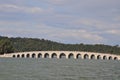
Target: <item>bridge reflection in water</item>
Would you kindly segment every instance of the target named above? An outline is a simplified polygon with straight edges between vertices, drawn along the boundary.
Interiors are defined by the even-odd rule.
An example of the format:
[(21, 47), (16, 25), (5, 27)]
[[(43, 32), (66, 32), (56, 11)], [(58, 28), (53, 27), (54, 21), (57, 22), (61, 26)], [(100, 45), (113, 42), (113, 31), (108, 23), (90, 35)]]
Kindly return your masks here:
[(82, 59), (95, 59), (100, 60), (98, 59), (107, 60), (120, 60), (120, 56), (119, 55), (107, 54), (108, 53), (104, 54), (106, 53), (101, 53), (87, 52), (73, 51), (34, 51), (30, 52), (25, 52), (15, 53), (7, 54), (0, 56), (1, 57), (6, 57), (21, 58), (55, 58), (59, 59), (64, 58), (68, 59), (72, 58), (77, 59), (81, 58)]

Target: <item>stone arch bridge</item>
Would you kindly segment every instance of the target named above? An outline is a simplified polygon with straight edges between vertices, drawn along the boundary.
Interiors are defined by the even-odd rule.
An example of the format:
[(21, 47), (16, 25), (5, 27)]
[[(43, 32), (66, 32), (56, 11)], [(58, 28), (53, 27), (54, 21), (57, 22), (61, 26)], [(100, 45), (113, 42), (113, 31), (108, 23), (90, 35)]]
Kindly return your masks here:
[(87, 52), (73, 51), (33, 51), (31, 52), (24, 52), (14, 53), (8, 54), (0, 55), (0, 57), (6, 57), (21, 58), (58, 58), (59, 59), (63, 58), (70, 59), (68, 58), (80, 59), (78, 58), (85, 59), (95, 59), (110, 60), (120, 60), (120, 55), (106, 54), (108, 53), (104, 54), (106, 53), (101, 53)]

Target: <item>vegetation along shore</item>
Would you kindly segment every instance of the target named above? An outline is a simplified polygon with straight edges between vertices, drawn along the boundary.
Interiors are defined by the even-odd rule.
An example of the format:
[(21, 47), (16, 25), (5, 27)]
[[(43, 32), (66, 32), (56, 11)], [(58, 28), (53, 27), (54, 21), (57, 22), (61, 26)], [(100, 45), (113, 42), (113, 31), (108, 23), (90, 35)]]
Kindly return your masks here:
[(12, 53), (14, 52), (18, 52), (33, 51), (82, 51), (95, 52), (104, 53), (108, 53), (113, 54), (120, 55), (120, 47), (117, 45), (113, 46), (101, 44), (82, 44), (84, 43), (76, 44), (66, 44), (52, 41), (43, 39), (31, 38), (23, 38), (17, 37), (15, 38), (11, 37), (11, 38), (3, 36), (0, 36), (0, 53), (1, 55), (5, 53), (6, 54)]

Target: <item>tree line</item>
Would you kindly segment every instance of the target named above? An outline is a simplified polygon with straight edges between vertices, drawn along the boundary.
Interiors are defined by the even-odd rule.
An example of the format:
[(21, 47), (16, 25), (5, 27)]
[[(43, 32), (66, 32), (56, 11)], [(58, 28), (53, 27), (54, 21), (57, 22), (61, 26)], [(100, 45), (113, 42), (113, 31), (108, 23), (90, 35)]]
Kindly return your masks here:
[(117, 45), (113, 46), (101, 44), (93, 44), (95, 45), (89, 44), (82, 44), (84, 43), (76, 44), (68, 44), (60, 43), (48, 40), (43, 39), (31, 38), (21, 38), (19, 37), (15, 38), (11, 38), (0, 36), (0, 54), (6, 54), (16, 52), (34, 51), (84, 51), (93, 52), (108, 53), (120, 55), (120, 47)]

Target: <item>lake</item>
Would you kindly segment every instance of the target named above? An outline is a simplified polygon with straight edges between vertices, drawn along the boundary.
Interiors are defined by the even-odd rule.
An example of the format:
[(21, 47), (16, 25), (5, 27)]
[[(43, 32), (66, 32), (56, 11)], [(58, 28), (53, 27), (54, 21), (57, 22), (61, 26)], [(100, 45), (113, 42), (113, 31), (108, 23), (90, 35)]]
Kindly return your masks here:
[(0, 58), (0, 80), (120, 80), (120, 61), (114, 60), (91, 60), (73, 59), (43, 59), (27, 58), (29, 59), (21, 58)]

